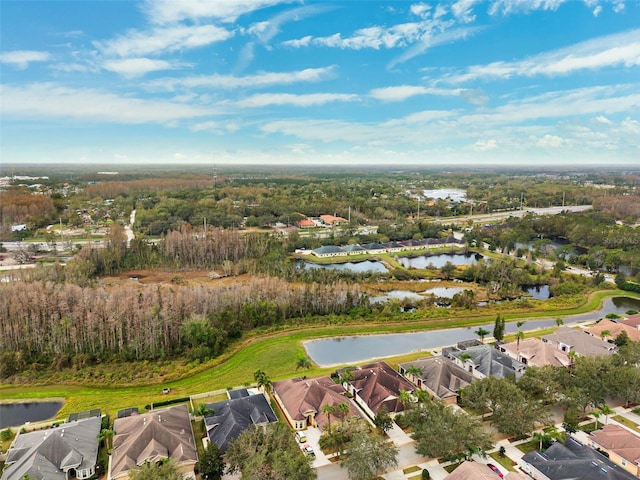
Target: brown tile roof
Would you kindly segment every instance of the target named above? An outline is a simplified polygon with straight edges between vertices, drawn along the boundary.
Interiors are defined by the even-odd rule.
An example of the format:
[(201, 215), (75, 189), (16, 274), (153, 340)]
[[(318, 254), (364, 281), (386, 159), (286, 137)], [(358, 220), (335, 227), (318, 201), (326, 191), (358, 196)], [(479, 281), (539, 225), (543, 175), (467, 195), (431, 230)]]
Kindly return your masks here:
[(620, 322), (615, 322), (609, 319), (603, 319), (595, 325), (586, 330), (591, 334), (597, 338), (601, 338), (602, 332), (609, 330), (609, 334), (606, 337), (615, 339), (622, 331), (626, 332), (630, 340), (636, 342), (640, 341), (640, 330), (624, 323)]
[(632, 327), (640, 329), (640, 314), (634, 314), (636, 315), (631, 315), (624, 319), (619, 322)]
[(465, 461), (451, 473), (444, 478), (447, 480), (498, 480), (499, 478), (497, 474), (490, 469), (487, 465), (470, 461)]
[(322, 406), (327, 405), (336, 406), (345, 402), (349, 407), (349, 417), (361, 417), (360, 413), (353, 404), (345, 395), (345, 391), (341, 384), (336, 384), (329, 376), (312, 379), (297, 378), (274, 382), (273, 389), (292, 419), (297, 420), (302, 420), (313, 415), (316, 422), (322, 430), (329, 419), (322, 412)]
[(614, 452), (628, 461), (636, 465), (640, 465), (640, 437), (634, 434), (628, 430), (618, 425), (609, 424), (604, 426), (599, 430), (593, 431), (590, 435), (591, 439), (598, 445), (603, 448)]
[(557, 366), (567, 366), (572, 363), (566, 353), (556, 348), (552, 345), (544, 342), (536, 338), (528, 338), (520, 341), (519, 345), (515, 342), (511, 342), (499, 345), (501, 349), (509, 355), (518, 360), (526, 359), (526, 366), (544, 366), (548, 365)]
[(185, 404), (169, 408), (150, 412), (146, 414), (116, 419), (114, 423), (113, 451), (111, 465), (111, 478), (124, 477), (127, 471), (142, 465), (147, 461), (153, 461), (160, 458), (172, 458), (178, 465), (185, 464), (195, 464), (198, 460), (193, 433), (188, 410)]
[(398, 397), (401, 391), (415, 392), (415, 386), (390, 367), (386, 362), (378, 362), (358, 367), (360, 368), (351, 371), (353, 378), (349, 383), (355, 388), (360, 398), (364, 401), (374, 414), (377, 414), (380, 408), (384, 405), (390, 413), (403, 411), (404, 408)]

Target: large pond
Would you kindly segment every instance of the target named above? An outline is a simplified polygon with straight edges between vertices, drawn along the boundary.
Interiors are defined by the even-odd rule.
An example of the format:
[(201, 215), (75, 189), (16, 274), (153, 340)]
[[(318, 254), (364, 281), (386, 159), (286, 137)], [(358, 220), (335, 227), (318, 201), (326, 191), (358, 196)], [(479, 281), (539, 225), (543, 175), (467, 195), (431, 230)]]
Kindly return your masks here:
[(22, 402), (20, 403), (12, 403), (0, 404), (0, 428), (4, 428), (14, 426), (19, 426), (29, 422), (36, 422), (46, 420), (54, 417), (62, 406), (62, 402)]
[(471, 253), (465, 254), (449, 254), (427, 255), (422, 255), (414, 257), (397, 257), (398, 262), (406, 268), (411, 268), (422, 269), (430, 267), (435, 268), (441, 268), (448, 262), (449, 262), (455, 265), (470, 265), (475, 263), (481, 259), (482, 255)]
[(298, 268), (311, 269), (321, 269), (338, 270), (342, 271), (346, 270), (358, 273), (372, 272), (381, 273), (389, 272), (382, 262), (367, 260), (360, 262), (347, 262), (341, 263), (319, 264), (303, 261), (298, 261), (296, 264)]
[[(453, 345), (459, 342), (479, 338), (474, 332), (480, 327), (475, 326), (410, 333), (336, 337), (327, 339), (321, 339), (304, 342), (304, 346), (310, 358), (321, 366), (327, 366), (362, 362), (373, 358), (377, 358), (400, 355), (416, 351), (433, 349), (439, 347)], [(572, 316), (564, 318), (565, 323), (596, 320), (610, 313), (622, 314), (631, 309), (640, 310), (640, 300), (625, 297), (606, 299), (600, 310), (585, 314)], [(545, 319), (543, 320), (527, 320), (520, 329), (527, 331), (556, 326), (556, 319)], [(506, 323), (506, 333), (514, 333), (518, 330), (515, 322)], [(492, 332), (493, 323), (480, 326)]]

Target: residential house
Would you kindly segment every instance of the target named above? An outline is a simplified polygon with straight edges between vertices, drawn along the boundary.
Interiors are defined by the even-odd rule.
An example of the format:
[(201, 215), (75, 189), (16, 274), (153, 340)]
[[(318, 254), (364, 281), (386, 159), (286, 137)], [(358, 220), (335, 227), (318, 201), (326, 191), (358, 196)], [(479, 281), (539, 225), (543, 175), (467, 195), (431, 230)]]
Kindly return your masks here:
[(405, 407), (399, 399), (401, 391), (413, 393), (416, 387), (392, 368), (385, 362), (376, 362), (352, 369), (339, 372), (344, 386), (353, 397), (355, 402), (373, 419), (384, 406), (391, 416), (403, 411)]
[(96, 474), (99, 443), (99, 436), (101, 428), (101, 417), (99, 416), (64, 423), (54, 428), (18, 434), (8, 451), (1, 480), (21, 480), (26, 477), (37, 480), (64, 480), (68, 478), (87, 479)]
[(582, 444), (570, 435), (564, 443), (555, 442), (543, 453), (536, 451), (530, 452), (524, 455), (520, 462), (520, 468), (533, 479), (550, 480), (571, 480), (575, 479), (586, 480), (638, 480), (633, 475), (614, 463), (602, 454), (593, 449)]
[(481, 379), (486, 377), (509, 378), (520, 378), (526, 367), (523, 363), (496, 349), (484, 344), (476, 345), (469, 345), (469, 342), (463, 342), (454, 347), (450, 347), (443, 349), (443, 355), (453, 361), (459, 366), (472, 373), (475, 378)]
[(329, 420), (323, 412), (323, 406), (328, 405), (336, 407), (342, 403), (348, 404), (349, 409), (348, 416), (355, 417), (361, 416), (357, 409), (346, 395), (346, 392), (342, 385), (335, 383), (329, 376), (311, 379), (296, 378), (274, 382), (272, 385), (274, 398), (280, 407), (291, 426), (296, 430), (303, 430), (310, 426), (323, 429)]
[(329, 246), (324, 246), (311, 250), (315, 256), (323, 258), (341, 256), (345, 256), (346, 254), (341, 247), (331, 245)]
[[(445, 477), (446, 480), (496, 480), (499, 478), (496, 473), (489, 468), (486, 464), (470, 461), (466, 461), (461, 464), (452, 472)], [(520, 473), (515, 472), (511, 472), (503, 477), (508, 480), (530, 480), (530, 477)]]
[(571, 360), (566, 353), (556, 348), (551, 344), (544, 342), (537, 338), (527, 338), (519, 341), (510, 342), (501, 344), (496, 347), (502, 352), (527, 366), (535, 366), (540, 367), (548, 365), (555, 366), (570, 366)]
[[(276, 416), (264, 394), (245, 395), (235, 393), (239, 391), (231, 391), (228, 400), (212, 403), (205, 405), (215, 413), (205, 416), (204, 420), (208, 438), (211, 442), (215, 443), (222, 452), (226, 452), (228, 445), (246, 430), (255, 426), (265, 426), (269, 423), (278, 421)], [(241, 389), (246, 393), (246, 389)]]
[(320, 219), (326, 224), (329, 225), (336, 225), (347, 224), (348, 220), (341, 217), (336, 216), (327, 214), (323, 214), (325, 215), (320, 215)]
[(625, 332), (630, 340), (636, 342), (640, 341), (640, 329), (634, 327), (621, 322), (614, 321), (609, 319), (604, 319), (586, 330), (589, 334), (597, 338), (611, 342), (615, 341), (615, 338), (623, 332)]
[(185, 479), (190, 478), (195, 479), (194, 467), (198, 459), (189, 413), (185, 404), (159, 410), (154, 410), (146, 414), (119, 418), (114, 421), (113, 449), (110, 464), (108, 480), (129, 479), (129, 471), (137, 468), (148, 462), (154, 462), (172, 459)]
[(634, 314), (636, 315), (631, 315), (619, 321), (619, 323), (621, 323), (634, 328), (640, 330), (640, 314)]
[(606, 452), (612, 462), (638, 477), (640, 477), (640, 437), (632, 432), (618, 425), (610, 424), (604, 426), (600, 429), (594, 431), (589, 435), (592, 448), (596, 448)]
[(617, 351), (617, 347), (610, 343), (590, 335), (585, 331), (573, 329), (566, 326), (561, 326), (554, 332), (542, 337), (542, 341), (549, 344), (562, 351), (568, 353), (573, 351), (578, 355), (584, 356), (603, 355), (612, 355)]
[(297, 222), (296, 223), (299, 228), (312, 228), (316, 226), (316, 225), (311, 219), (305, 218), (303, 219), (302, 219)]
[[(429, 394), (442, 400), (447, 404), (456, 404), (459, 394), (459, 390), (469, 385), (473, 380), (473, 374), (464, 369), (448, 358), (441, 356), (435, 356), (399, 365), (399, 372), (415, 384), (419, 388), (428, 392)], [(406, 371), (412, 367), (417, 367), (420, 371), (420, 375), (414, 375)]]

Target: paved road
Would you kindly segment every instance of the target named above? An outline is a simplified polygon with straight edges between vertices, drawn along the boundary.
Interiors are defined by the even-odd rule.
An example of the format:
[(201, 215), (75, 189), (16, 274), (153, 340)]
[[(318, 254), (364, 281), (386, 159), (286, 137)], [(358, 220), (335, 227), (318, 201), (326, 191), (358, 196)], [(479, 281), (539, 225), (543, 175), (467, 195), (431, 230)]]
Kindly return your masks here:
[(592, 205), (580, 205), (576, 206), (553, 207), (545, 208), (525, 208), (521, 210), (517, 210), (491, 213), (491, 214), (470, 215), (453, 217), (448, 217), (431, 220), (439, 223), (454, 224), (465, 224), (471, 221), (475, 224), (490, 223), (512, 217), (523, 217), (530, 213), (537, 215), (555, 215), (565, 211), (576, 213), (582, 212), (591, 209)]

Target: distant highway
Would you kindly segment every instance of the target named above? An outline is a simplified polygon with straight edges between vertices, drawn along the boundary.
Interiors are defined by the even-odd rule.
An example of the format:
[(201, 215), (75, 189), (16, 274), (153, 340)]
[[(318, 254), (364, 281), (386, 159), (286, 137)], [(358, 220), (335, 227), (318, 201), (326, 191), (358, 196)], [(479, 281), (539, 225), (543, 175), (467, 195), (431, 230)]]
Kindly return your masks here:
[(529, 212), (538, 215), (555, 215), (565, 211), (576, 213), (583, 212), (592, 208), (592, 205), (579, 205), (577, 206), (562, 206), (543, 208), (525, 208), (520, 210), (504, 211), (489, 214), (469, 215), (452, 217), (448, 217), (433, 219), (432, 221), (439, 223), (456, 224), (465, 224), (471, 221), (475, 224), (490, 223), (512, 217), (520, 218), (526, 216)]

